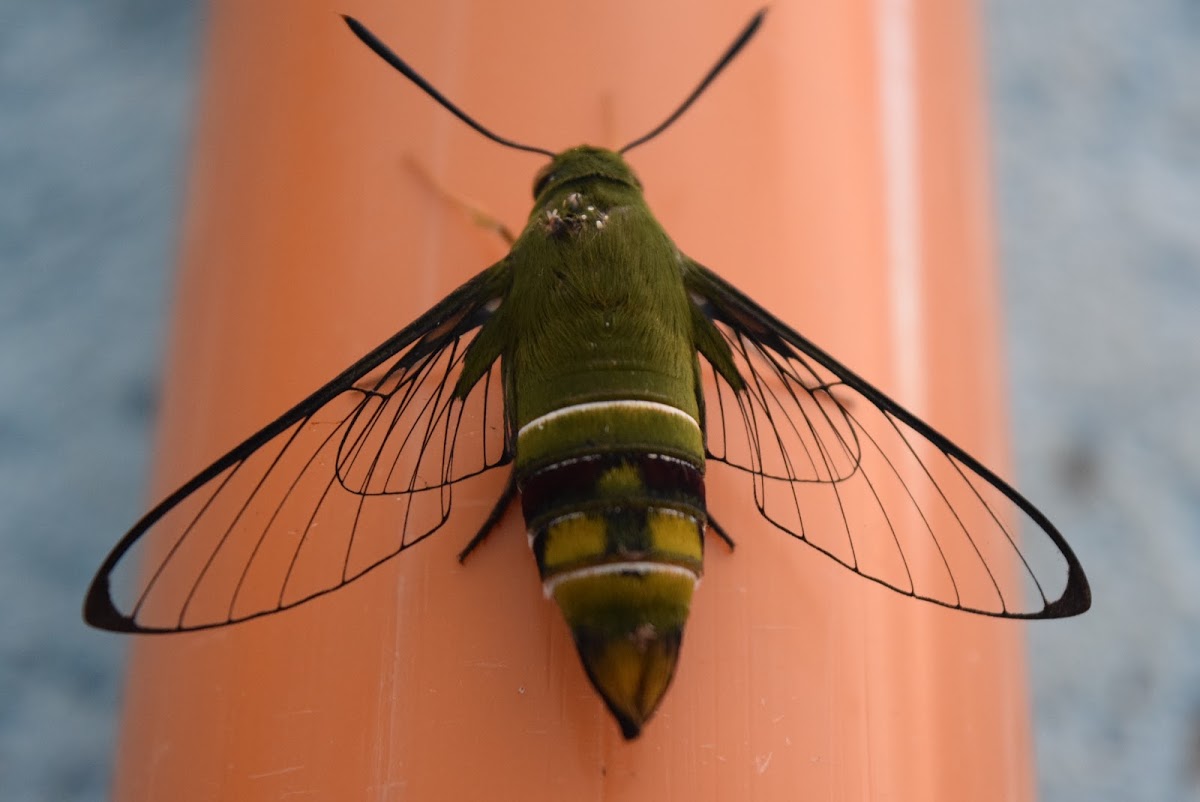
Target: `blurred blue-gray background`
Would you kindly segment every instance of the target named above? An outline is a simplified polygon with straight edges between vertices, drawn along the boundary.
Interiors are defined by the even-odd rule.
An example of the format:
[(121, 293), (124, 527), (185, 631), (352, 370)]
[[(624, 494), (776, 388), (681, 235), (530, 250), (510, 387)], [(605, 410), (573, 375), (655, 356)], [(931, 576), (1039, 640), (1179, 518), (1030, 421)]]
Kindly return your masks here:
[(159, 369), (203, 24), (197, 4), (156, 0), (5, 0), (0, 7), (0, 334), (0, 800), (78, 800), (106, 798), (122, 667), (123, 639), (87, 629), (80, 622), (80, 594), (107, 542), (128, 527), (143, 505)]
[[(1200, 800), (1200, 428), (1196, 407), (1200, 397), (1200, 1), (1185, 0), (991, 0), (983, 4), (997, 217), (1019, 482), (1071, 539), (1093, 579), (1094, 612), (1072, 623), (1030, 627), (1040, 791), (1045, 800)], [(122, 639), (84, 629), (77, 616), (81, 594), (104, 549), (142, 510), (158, 373), (203, 25), (203, 10), (194, 3), (153, 0), (11, 0), (0, 9), (0, 358), (0, 740), (0, 797), (12, 800), (104, 799), (121, 677)]]

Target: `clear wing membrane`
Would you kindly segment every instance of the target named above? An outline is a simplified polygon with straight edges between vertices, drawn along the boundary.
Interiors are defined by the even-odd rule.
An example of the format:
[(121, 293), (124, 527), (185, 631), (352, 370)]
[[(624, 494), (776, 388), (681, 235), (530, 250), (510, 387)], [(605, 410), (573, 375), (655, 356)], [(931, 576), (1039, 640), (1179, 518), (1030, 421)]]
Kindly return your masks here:
[(1090, 607), (1090, 591), (1078, 560), (1054, 526), (1020, 494), (985, 467), (707, 269), (693, 263), (685, 271), (688, 288), (700, 312), (712, 322), (729, 347), (737, 374), (733, 382), (711, 361), (704, 370), (709, 458), (750, 474), (756, 509), (772, 524), (865, 577), (910, 596), (966, 611), (1008, 618), (1052, 618), (1078, 614)]
[(451, 518), (453, 485), (509, 461), (498, 362), (494, 362), (462, 398), (454, 394), (467, 349), (490, 314), (488, 302), (495, 298), (494, 271), (484, 272), (304, 401), (227, 454), (150, 511), (114, 548), (89, 589), (84, 615), (92, 625), (120, 631), (167, 632), (211, 628), (286, 609), (344, 585), (438, 530)]
[[(503, 434), (503, 409), (498, 366), (492, 367), (465, 401), (452, 397), (469, 339), (464, 337), (445, 344), (440, 350), (426, 354), (409, 368), (390, 364), (355, 383), (353, 391), (357, 399), (352, 412), (342, 422), (342, 435), (338, 439), (336, 474), (341, 487), (352, 494), (367, 496), (406, 495), (442, 488), (485, 471), (506, 459), (505, 441), (497, 435)], [(465, 418), (482, 420), (489, 427), (491, 436), (457, 439)]]

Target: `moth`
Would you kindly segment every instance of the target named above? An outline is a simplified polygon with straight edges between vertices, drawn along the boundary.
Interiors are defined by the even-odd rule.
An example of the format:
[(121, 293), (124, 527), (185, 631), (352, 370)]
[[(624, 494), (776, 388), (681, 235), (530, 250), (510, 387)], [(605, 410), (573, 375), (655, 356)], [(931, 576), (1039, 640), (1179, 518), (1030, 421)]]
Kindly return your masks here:
[(764, 18), (760, 11), (681, 105), (661, 125), (617, 151), (587, 145), (556, 153), (499, 137), (459, 110), (355, 19), (345, 21), (363, 43), (465, 123), (495, 142), (548, 157), (533, 183), (534, 208), (509, 253), (164, 499), (122, 538), (103, 562), (86, 596), (83, 617), (94, 626), (123, 633), (173, 633), (225, 626), (286, 610), (344, 586), (471, 512), (453, 504), (455, 486), (503, 466), (510, 470), (504, 490), (459, 559), (467, 557), (519, 498), (545, 594), (561, 608), (587, 675), (628, 739), (635, 738), (658, 706), (675, 672), (693, 591), (701, 574), (706, 529), (732, 544), (705, 501), (705, 473), (710, 467), (742, 473), (755, 509), (767, 523), (865, 577), (905, 595), (947, 607), (1004, 619), (1076, 616), (1090, 607), (1090, 587), (1072, 549), (1046, 517), (994, 473), (713, 272), (679, 250), (652, 214), (624, 154), (659, 134), (684, 112), (751, 39)]

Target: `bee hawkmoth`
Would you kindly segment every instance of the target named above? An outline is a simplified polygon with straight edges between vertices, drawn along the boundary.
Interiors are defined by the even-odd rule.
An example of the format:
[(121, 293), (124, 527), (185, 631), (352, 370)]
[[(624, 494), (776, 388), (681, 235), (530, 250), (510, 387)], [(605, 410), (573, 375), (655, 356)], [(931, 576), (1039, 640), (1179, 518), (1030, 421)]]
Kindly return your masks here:
[(963, 611), (1008, 618), (1051, 618), (1079, 614), (1091, 605), (1088, 584), (1074, 552), (1044, 515), (995, 474), (712, 271), (680, 251), (651, 212), (624, 154), (668, 128), (745, 46), (763, 21), (758, 14), (681, 106), (659, 126), (617, 151), (585, 145), (557, 153), (497, 137), (459, 109), (353, 18), (346, 21), (361, 41), (458, 117), (492, 140), (549, 158), (534, 180), (532, 212), (508, 254), (161, 501), (119, 541), (100, 568), (85, 601), (84, 618), (95, 626), (127, 633), (173, 633), (224, 626), (283, 611), (341, 587), (442, 529), (461, 512), (452, 502), (455, 485), (496, 469), (508, 469), (507, 485), (462, 557), (480, 542), (518, 499), (546, 594), (560, 606), (588, 676), (628, 739), (638, 735), (674, 676), (694, 588), (702, 573), (706, 530), (732, 543), (705, 500), (707, 469), (741, 472), (758, 513), (768, 523), (865, 577), (905, 595)]

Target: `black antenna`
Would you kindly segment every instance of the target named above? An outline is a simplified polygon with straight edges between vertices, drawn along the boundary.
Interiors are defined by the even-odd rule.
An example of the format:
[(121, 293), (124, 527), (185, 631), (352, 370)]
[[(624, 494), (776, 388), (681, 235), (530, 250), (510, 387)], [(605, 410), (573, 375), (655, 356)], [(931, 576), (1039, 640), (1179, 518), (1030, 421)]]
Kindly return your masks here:
[(381, 58), (406, 77), (446, 109), (479, 133), (493, 141), (511, 148), (541, 154), (553, 159), (556, 154), (548, 150), (516, 142), (494, 134), (473, 119), (446, 98), (373, 34), (362, 23), (347, 15), (342, 17), (355, 35)]
[(751, 20), (733, 43), (726, 51), (701, 82), (683, 102), (665, 121), (649, 132), (619, 149), (618, 153), (622, 154), (652, 139), (661, 133), (677, 120), (703, 92), (708, 86), (741, 51), (757, 31), (765, 16), (767, 9), (763, 7)]

